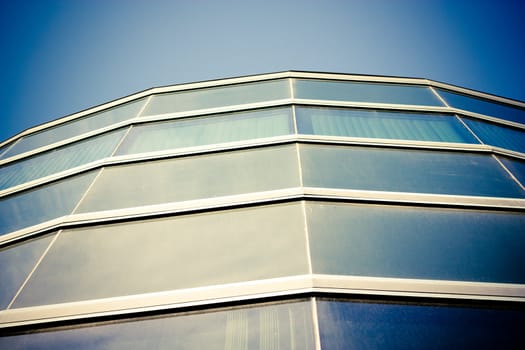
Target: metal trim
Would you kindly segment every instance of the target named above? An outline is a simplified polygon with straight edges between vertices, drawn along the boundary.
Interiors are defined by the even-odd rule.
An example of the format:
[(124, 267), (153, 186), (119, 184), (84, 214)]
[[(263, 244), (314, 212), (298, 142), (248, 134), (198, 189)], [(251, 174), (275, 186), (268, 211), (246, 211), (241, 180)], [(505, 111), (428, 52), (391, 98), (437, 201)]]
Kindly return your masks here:
[(143, 294), (84, 301), (12, 309), (0, 311), (0, 328), (6, 328), (44, 324), (62, 321), (72, 321), (90, 318), (113, 316), (126, 316), (133, 314), (163, 310), (170, 310), (207, 305), (212, 306), (222, 303), (236, 301), (245, 302), (262, 298), (292, 296), (298, 294), (315, 293), (386, 296), (413, 297), (445, 299), (465, 299), (487, 301), (525, 302), (525, 285), (519, 284), (492, 283), (415, 279), (312, 274), (251, 281)]

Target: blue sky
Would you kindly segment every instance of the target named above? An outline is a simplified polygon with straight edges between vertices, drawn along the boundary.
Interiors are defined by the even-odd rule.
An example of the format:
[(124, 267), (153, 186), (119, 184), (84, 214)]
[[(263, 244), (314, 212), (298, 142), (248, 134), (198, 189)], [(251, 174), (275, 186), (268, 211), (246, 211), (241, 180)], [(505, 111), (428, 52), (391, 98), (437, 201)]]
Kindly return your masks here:
[(525, 101), (525, 23), (522, 19), (525, 9), (524, 1), (448, 0), (317, 0), (268, 0), (264, 1), (238, 0), (207, 1), (201, 0), (171, 1), (148, 0), (30, 0), (0, 4), (0, 69), (2, 81), (0, 101), (2, 107), (0, 141), (32, 126), (152, 87), (204, 80), (293, 69), (350, 73), (424, 77)]

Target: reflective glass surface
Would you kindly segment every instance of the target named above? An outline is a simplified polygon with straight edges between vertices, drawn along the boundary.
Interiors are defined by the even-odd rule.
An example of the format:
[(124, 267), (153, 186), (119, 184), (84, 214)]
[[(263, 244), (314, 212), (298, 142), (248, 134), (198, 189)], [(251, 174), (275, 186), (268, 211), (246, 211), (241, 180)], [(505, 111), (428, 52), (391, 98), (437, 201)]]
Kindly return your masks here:
[(319, 319), (319, 329), (322, 348), (334, 350), (341, 349), (447, 349), (521, 349), (525, 347), (525, 340), (522, 329), (525, 322), (525, 312), (504, 309), (415, 304), (372, 303), (329, 300), (319, 300), (317, 304)]
[(411, 85), (376, 83), (371, 83), (344, 81), (311, 80), (303, 79), (294, 79), (294, 97), (302, 99), (326, 100), (345, 101), (396, 104), (439, 106), (444, 106), (438, 98), (428, 87)]
[(307, 253), (303, 212), (300, 203), (287, 204), (239, 209), (167, 218), (68, 230), (62, 232), (15, 302), (14, 307), (21, 307), (144, 293), (304, 274), (308, 273)]
[(421, 207), (322, 203), (307, 203), (307, 214), (309, 238), (314, 273), (342, 275), (472, 281), (504, 283), (525, 283), (525, 272), (523, 268), (523, 252), (525, 248), (525, 214), (508, 212), (429, 208)]
[(299, 133), (304, 134), (372, 138), (396, 139), (430, 141), (470, 143), (478, 143), (468, 130), (452, 115), (378, 111), (379, 110), (363, 110), (328, 108), (296, 107), (296, 115)]
[(305, 350), (314, 349), (312, 314), (310, 303), (305, 301), (282, 304), (256, 304), (250, 307), (213, 310), (206, 312), (193, 313), (162, 317), (124, 320), (120, 322), (89, 324), (72, 328), (47, 329), (46, 331), (5, 337), (0, 337), (0, 348), (14, 350), (20, 349), (63, 350), (75, 349), (79, 350), (106, 349), (119, 350), (142, 349), (146, 350), (155, 349), (198, 349), (243, 350), (260, 349)]
[(146, 162), (105, 168), (79, 207), (78, 212), (83, 212), (139, 206), (246, 193), (279, 189), (299, 186), (299, 180), (296, 145), (269, 147), (188, 157)]
[(253, 83), (249, 83), (209, 88), (154, 95), (142, 114), (144, 116), (170, 113), (211, 108), (246, 104), (258, 102), (277, 100), (289, 98), (290, 94), (289, 83), (287, 79), (280, 79)]
[(28, 151), (73, 137), (111, 125), (122, 121), (136, 117), (144, 103), (144, 99), (141, 99), (110, 109), (86, 116), (80, 119), (75, 120), (32, 134), (25, 136), (0, 158), (4, 158)]
[(497, 156), (507, 168), (516, 178), (524, 187), (525, 185), (525, 160), (521, 159), (499, 156), (500, 155)]
[(432, 151), (366, 147), (353, 147), (314, 145), (300, 145), (301, 161), (305, 186), (384, 191), (393, 191), (503, 197), (525, 197), (525, 193), (493, 157), (484, 154)]
[(525, 130), (516, 128), (508, 127), (492, 123), (484, 122), (477, 120), (463, 117), (462, 119), (477, 136), (481, 139), (483, 143), (507, 149), (525, 153)]
[(477, 113), (525, 124), (525, 109), (523, 109), (509, 105), (502, 104), (457, 93), (447, 90), (436, 88), (437, 93), (440, 94), (449, 106)]
[(13, 246), (6, 247), (0, 250), (0, 309), (5, 309), (11, 301), (39, 259), (50, 242), (53, 236), (47, 236), (45, 237), (36, 239)]
[(129, 154), (205, 145), (283, 135), (293, 133), (291, 107), (286, 108), (270, 109), (208, 116), (201, 118), (190, 118), (158, 123), (134, 126), (118, 150), (118, 154)]
[(124, 130), (108, 133), (46, 152), (5, 165), (0, 167), (0, 190), (4, 189), (50, 175), (110, 156), (121, 138), (123, 134)]
[(45, 221), (49, 220), (70, 214), (83, 194), (94, 179), (96, 172), (92, 171), (87, 173), (66, 179), (12, 195), (0, 198), (0, 234), (3, 234), (41, 223)]

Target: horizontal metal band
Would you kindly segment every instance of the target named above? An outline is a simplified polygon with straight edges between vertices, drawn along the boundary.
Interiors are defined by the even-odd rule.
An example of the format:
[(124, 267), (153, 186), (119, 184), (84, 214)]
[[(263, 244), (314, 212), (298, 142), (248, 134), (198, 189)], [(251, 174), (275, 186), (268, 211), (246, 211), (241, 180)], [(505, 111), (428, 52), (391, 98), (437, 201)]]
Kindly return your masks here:
[(261, 205), (290, 200), (332, 200), (346, 202), (371, 202), (381, 204), (398, 204), (418, 206), (427, 205), (448, 208), (471, 208), (487, 210), (525, 211), (525, 199), (516, 199), (489, 197), (467, 196), (398, 192), (335, 189), (327, 188), (297, 187), (284, 189), (201, 199), (129, 208), (68, 215), (0, 236), (0, 247), (41, 233), (64, 228), (115, 221), (138, 219), (146, 219), (150, 217), (170, 215), (178, 215), (196, 212), (222, 210), (233, 207)]
[(12, 309), (0, 311), (0, 328), (34, 325), (63, 321), (71, 321), (106, 316), (125, 315), (163, 310), (177, 311), (177, 309), (207, 305), (212, 306), (222, 303), (238, 301), (245, 302), (258, 299), (308, 293), (333, 293), (359, 295), (436, 298), (437, 299), (460, 299), (494, 301), (525, 302), (525, 285), (451, 281), (407, 279), (357, 276), (319, 275), (314, 274), (253, 281), (161, 292), (77, 302)]

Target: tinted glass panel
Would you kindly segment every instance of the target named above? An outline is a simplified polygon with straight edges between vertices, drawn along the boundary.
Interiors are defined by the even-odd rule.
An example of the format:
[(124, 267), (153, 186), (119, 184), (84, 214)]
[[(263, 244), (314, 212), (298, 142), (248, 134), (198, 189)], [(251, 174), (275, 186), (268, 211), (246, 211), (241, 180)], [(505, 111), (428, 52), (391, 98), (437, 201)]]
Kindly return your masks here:
[(504, 197), (524, 197), (525, 193), (493, 157), (483, 154), (394, 149), (363, 147), (352, 147), (309, 145), (300, 145), (304, 182), (305, 186), (386, 191), (394, 191)]
[(290, 97), (290, 92), (289, 83), (287, 79), (234, 85), (177, 92), (164, 94), (154, 95), (142, 114), (144, 116), (162, 114), (227, 106), (239, 105), (258, 102), (285, 99)]
[(313, 268), (314, 273), (345, 275), (473, 281), (507, 283), (525, 283), (525, 271), (523, 267), (523, 252), (525, 248), (525, 214), (521, 213), (442, 209), (402, 206), (331, 204), (321, 204), (311, 203), (306, 206)]
[(13, 305), (19, 307), (161, 291), (304, 274), (308, 272), (303, 213), (300, 203), (234, 210), (203, 214), (63, 231)]
[(208, 155), (148, 162), (105, 168), (81, 204), (78, 211), (84, 212), (147, 205), (213, 197), (294, 187), (299, 186), (299, 180), (296, 149), (295, 145), (283, 146), (212, 154)]
[(296, 114), (299, 134), (304, 134), (376, 138), (414, 140), (447, 142), (478, 143), (472, 135), (461, 124), (454, 116), (439, 114), (407, 113), (409, 112), (399, 113), (382, 111), (327, 108), (314, 108), (296, 107)]
[(463, 120), (476, 135), (486, 144), (525, 153), (525, 130), (515, 128), (507, 127), (500, 125), (467, 118), (462, 118)]
[(345, 101), (364, 102), (372, 102), (394, 104), (422, 105), (435, 106), (444, 106), (437, 97), (428, 87), (408, 85), (376, 83), (351, 82), (347, 81), (333, 81), (294, 79), (294, 97), (304, 99)]
[(178, 120), (137, 126), (132, 129), (119, 149), (118, 154), (128, 154), (204, 145), (283, 135), (289, 134), (293, 132), (291, 109), (289, 108), (270, 109), (204, 117)]
[(85, 174), (50, 184), (9, 196), (0, 199), (0, 234), (3, 234), (41, 223), (45, 221), (49, 220), (70, 214), (85, 191), (94, 178), (96, 172), (90, 172)]
[(1, 158), (5, 158), (60, 141), (86, 133), (95, 130), (126, 120), (136, 117), (144, 102), (143, 98), (111, 109), (100, 112), (63, 124), (24, 137), (7, 152)]
[(52, 236), (47, 237), (25, 242), (18, 245), (0, 249), (0, 309), (5, 309), (11, 301), (43, 253), (45, 249), (50, 243)]
[(498, 160), (499, 158), (503, 163), (520, 182), (521, 184), (525, 186), (525, 160), (520, 160), (520, 159), (498, 156)]
[(13, 336), (0, 338), (0, 348), (5, 349), (39, 349), (46, 350), (79, 349), (107, 349), (118, 350), (141, 349), (147, 350), (154, 349), (242, 349), (286, 349), (295, 350), (314, 349), (313, 329), (310, 302), (293, 302), (288, 304), (258, 305), (247, 308), (226, 309), (168, 317), (126, 320), (122, 323), (90, 324), (77, 328), (49, 329), (45, 332)]
[(446, 90), (436, 88), (435, 90), (442, 96), (449, 106), (469, 111), (499, 118), (524, 124), (525, 122), (525, 110), (508, 105), (491, 102), (487, 100), (480, 99), (457, 93)]
[(525, 321), (525, 312), (501, 309), (404, 304), (347, 302), (322, 300), (318, 302), (319, 326), (322, 349), (466, 349), (516, 349), (525, 347), (522, 326)]
[(123, 134), (123, 129), (118, 131), (92, 138), (50, 151), (42, 153), (30, 158), (23, 159), (19, 161), (0, 167), (0, 190), (14, 186), (53, 174), (85, 164), (110, 156), (121, 138)]

